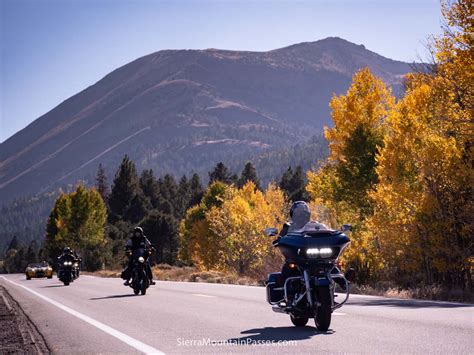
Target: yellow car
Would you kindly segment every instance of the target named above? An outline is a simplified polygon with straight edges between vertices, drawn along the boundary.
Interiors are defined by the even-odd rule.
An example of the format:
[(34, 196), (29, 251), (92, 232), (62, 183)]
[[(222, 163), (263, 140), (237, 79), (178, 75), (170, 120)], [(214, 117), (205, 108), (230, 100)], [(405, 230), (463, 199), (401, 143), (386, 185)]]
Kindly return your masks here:
[(46, 277), (50, 280), (53, 276), (53, 270), (47, 262), (43, 262), (41, 263), (34, 263), (28, 264), (28, 265), (25, 271), (26, 277), (27, 280), (31, 280), (31, 278), (41, 278)]

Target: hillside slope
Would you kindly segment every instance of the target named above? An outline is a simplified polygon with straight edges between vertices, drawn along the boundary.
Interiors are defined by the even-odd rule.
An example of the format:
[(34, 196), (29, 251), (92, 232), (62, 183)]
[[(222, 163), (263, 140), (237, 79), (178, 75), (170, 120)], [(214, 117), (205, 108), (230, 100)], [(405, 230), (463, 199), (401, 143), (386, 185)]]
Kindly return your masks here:
[(3, 204), (17, 197), (39, 193), (92, 176), (100, 161), (106, 167), (115, 167), (126, 152), (138, 163), (139, 168), (154, 168), (158, 173), (167, 172), (179, 174), (195, 171), (202, 174), (218, 161), (232, 162), (245, 160), (257, 155), (304, 141), (330, 123), (328, 102), (334, 93), (339, 94), (347, 90), (352, 74), (365, 65), (399, 91), (403, 74), (411, 71), (408, 64), (391, 60), (340, 38), (328, 38), (320, 41), (299, 44), (266, 52), (249, 52), (208, 49), (204, 50), (164, 50), (142, 57), (112, 72), (95, 84), (65, 101), (4, 142), (0, 146), (0, 192)]

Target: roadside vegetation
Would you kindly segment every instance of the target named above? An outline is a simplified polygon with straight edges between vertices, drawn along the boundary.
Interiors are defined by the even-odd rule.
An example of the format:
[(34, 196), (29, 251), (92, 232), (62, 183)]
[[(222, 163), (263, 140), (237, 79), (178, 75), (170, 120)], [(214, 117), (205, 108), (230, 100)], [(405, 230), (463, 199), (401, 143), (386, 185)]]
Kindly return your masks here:
[(110, 188), (104, 170), (99, 166), (96, 186), (91, 188), (79, 184), (74, 192), (60, 194), (49, 216), (44, 246), (19, 247), (15, 237), (9, 245), (4, 265), (6, 271), (22, 271), (24, 260), (44, 257), (52, 261), (65, 244), (77, 249), (84, 259), (84, 268), (104, 276), (116, 276), (124, 262), (123, 249), (133, 227), (139, 223), (157, 250), (154, 271), (158, 279), (167, 280), (254, 284), (261, 284), (268, 272), (281, 269), (283, 259), (263, 234), (264, 227), (280, 227), (288, 215), (288, 207), (292, 201), (305, 200), (311, 203), (315, 219), (337, 229), (346, 222), (353, 225), (352, 244), (341, 259), (344, 266), (355, 267), (358, 277), (355, 289), (365, 293), (403, 297), (440, 299), (472, 302), (474, 257), (473, 238), (473, 144), (472, 125), (474, 77), (472, 0), (460, 0), (450, 3), (443, 2), (442, 10), (446, 23), (442, 36), (433, 39), (430, 46), (433, 62), (406, 76), (404, 96), (397, 99), (382, 81), (365, 68), (357, 72), (347, 93), (331, 100), (333, 126), (324, 130), (329, 147), (329, 157), (323, 162), (313, 161), (314, 168), (307, 172), (300, 167), (289, 167), (281, 178), (263, 187), (255, 167), (250, 161), (245, 165), (240, 175), (234, 173), (222, 162), (210, 171), (208, 187), (204, 187), (198, 175), (184, 176), (177, 182), (171, 174), (156, 178), (152, 170), (145, 170), (138, 175), (134, 163), (125, 155)]

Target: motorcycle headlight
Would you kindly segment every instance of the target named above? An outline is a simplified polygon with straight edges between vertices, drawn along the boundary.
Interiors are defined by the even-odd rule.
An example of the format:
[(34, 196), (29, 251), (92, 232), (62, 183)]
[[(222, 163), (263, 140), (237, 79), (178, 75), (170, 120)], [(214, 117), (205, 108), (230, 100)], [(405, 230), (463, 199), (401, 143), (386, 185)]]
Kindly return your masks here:
[(333, 252), (331, 248), (321, 248), (320, 251), (320, 256), (323, 258), (327, 258), (331, 256), (332, 256)]
[(317, 249), (319, 248), (308, 248), (306, 251), (306, 255), (311, 258), (315, 258), (319, 257), (324, 258), (328, 258), (332, 256), (333, 255), (333, 251), (332, 249), (328, 247)]
[(144, 263), (145, 259), (143, 257), (139, 257), (138, 260), (140, 263)]
[(306, 252), (307, 256), (310, 257), (315, 257), (319, 256), (319, 252), (320, 253), (318, 248), (308, 248)]

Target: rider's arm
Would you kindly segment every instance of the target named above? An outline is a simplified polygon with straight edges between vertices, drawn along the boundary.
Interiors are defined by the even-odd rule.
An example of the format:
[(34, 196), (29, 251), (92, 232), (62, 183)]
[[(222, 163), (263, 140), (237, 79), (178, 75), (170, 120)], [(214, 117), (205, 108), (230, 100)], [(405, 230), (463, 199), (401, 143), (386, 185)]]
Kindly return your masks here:
[(285, 236), (288, 232), (290, 225), (287, 221), (283, 226), (279, 234), (281, 237)]

